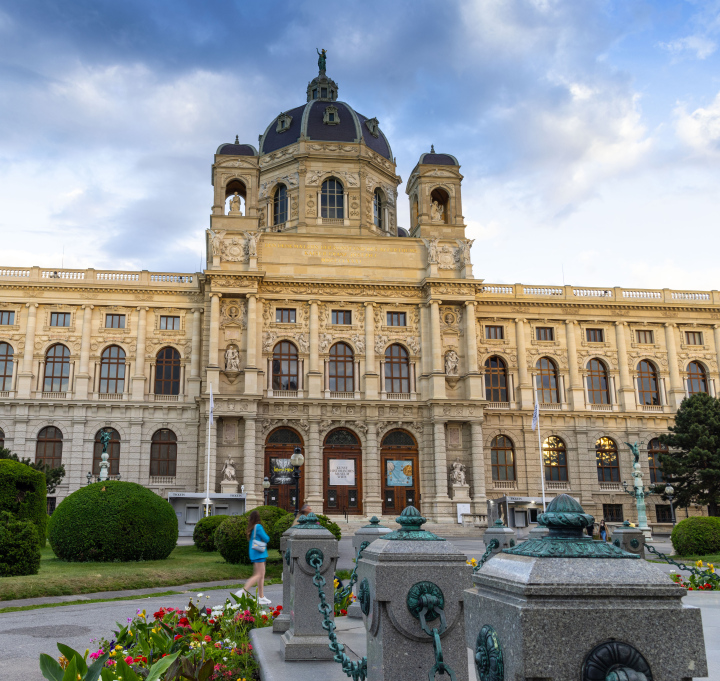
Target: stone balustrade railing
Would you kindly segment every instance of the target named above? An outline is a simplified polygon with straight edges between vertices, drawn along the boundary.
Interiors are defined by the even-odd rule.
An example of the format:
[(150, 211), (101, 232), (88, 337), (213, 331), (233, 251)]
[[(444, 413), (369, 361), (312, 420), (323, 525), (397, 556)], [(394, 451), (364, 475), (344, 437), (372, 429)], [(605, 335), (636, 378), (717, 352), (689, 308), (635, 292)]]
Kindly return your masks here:
[(116, 271), (103, 271), (90, 268), (82, 270), (58, 268), (58, 269), (34, 267), (28, 268), (6, 268), (0, 267), (0, 281), (22, 279), (27, 282), (37, 282), (45, 284), (56, 281), (59, 283), (69, 281), (91, 284), (115, 284), (119, 283), (142, 286), (160, 286), (193, 288), (197, 286), (196, 274), (150, 272), (146, 270), (138, 272)]

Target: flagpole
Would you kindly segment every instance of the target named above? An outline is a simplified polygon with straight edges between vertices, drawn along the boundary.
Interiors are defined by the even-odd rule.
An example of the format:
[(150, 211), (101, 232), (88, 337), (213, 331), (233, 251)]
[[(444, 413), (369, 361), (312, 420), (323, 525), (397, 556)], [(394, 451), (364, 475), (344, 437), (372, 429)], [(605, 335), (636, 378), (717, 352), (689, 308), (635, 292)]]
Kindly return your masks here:
[(541, 482), (543, 506), (543, 512), (546, 512), (546, 504), (544, 472), (544, 459), (543, 455), (541, 433), (539, 415), (540, 412), (537, 391), (537, 386), (535, 381), (533, 381), (535, 404), (535, 408), (537, 412), (537, 420), (538, 442), (540, 456), (541, 472)]

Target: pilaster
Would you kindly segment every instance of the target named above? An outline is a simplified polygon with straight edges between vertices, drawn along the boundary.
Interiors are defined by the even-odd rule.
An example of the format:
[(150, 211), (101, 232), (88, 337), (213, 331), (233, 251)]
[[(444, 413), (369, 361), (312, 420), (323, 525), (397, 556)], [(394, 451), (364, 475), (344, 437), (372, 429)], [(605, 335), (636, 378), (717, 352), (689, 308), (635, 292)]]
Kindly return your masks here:
[(199, 396), (201, 391), (200, 357), (201, 349), (201, 320), (202, 308), (196, 308), (193, 310), (191, 352), (190, 371), (190, 376), (188, 380), (188, 394), (191, 399)]
[(34, 351), (36, 326), (38, 303), (29, 303), (25, 306), (28, 310), (28, 315), (25, 338), (25, 343), (23, 352), (22, 371), (18, 373), (17, 386), (17, 396), (21, 398), (30, 398), (34, 375), (32, 370)]
[(635, 390), (633, 386), (628, 367), (628, 361), (626, 337), (626, 332), (627, 326), (626, 322), (615, 322), (616, 332), (616, 340), (618, 351), (618, 358), (620, 381), (620, 387), (618, 392), (619, 402), (623, 411), (632, 411), (636, 410)]
[(312, 399), (316, 399), (321, 397), (322, 383), (322, 374), (319, 369), (319, 326), (318, 309), (319, 301), (313, 299), (310, 303), (310, 317), (309, 324), (310, 346), (310, 358), (307, 382), (308, 397)]
[(378, 399), (378, 392), (382, 378), (376, 371), (375, 348), (374, 307), (374, 302), (365, 302), (365, 364), (364, 385), (365, 399)]
[(471, 438), (471, 460), (473, 500), (474, 513), (479, 514), (485, 514), (487, 510), (484, 451), (482, 424), (477, 421), (470, 422)]
[(533, 409), (533, 391), (528, 369), (526, 343), (525, 319), (519, 318), (515, 320), (516, 324), (516, 339), (517, 349), (519, 382), (516, 392), (516, 399), (519, 404), (521, 409)]
[(247, 318), (246, 341), (245, 393), (245, 394), (256, 395), (261, 388), (258, 384), (257, 349), (257, 315), (256, 304), (257, 298), (256, 294), (247, 294)]
[(665, 323), (665, 335), (668, 357), (670, 388), (668, 396), (671, 409), (677, 409), (682, 401), (685, 397), (685, 392), (679, 371), (676, 341), (675, 334), (677, 325), (673, 323)]
[(479, 372), (478, 367), (478, 360), (475, 303), (474, 301), (469, 301), (465, 303), (465, 330), (466, 350), (465, 348), (467, 372), (465, 379), (465, 385), (466, 399), (473, 400), (479, 400), (484, 398), (483, 392), (482, 377)]
[(577, 340), (576, 336), (577, 322), (573, 320), (566, 320), (565, 325), (566, 340), (569, 372), (569, 384), (567, 392), (568, 401), (572, 410), (579, 410), (585, 408), (585, 393), (583, 389), (582, 380), (578, 370), (577, 351)]
[(142, 401), (145, 397), (145, 393), (149, 391), (149, 387), (146, 391), (145, 381), (146, 381), (145, 367), (146, 321), (148, 307), (137, 307), (138, 313), (136, 352), (135, 371), (132, 381), (132, 399)]
[(79, 370), (76, 375), (75, 388), (75, 397), (78, 399), (87, 399), (88, 395), (90, 378), (89, 369), (90, 341), (91, 341), (93, 305), (87, 304), (83, 306), (83, 319), (81, 335), (81, 346), (80, 353)]

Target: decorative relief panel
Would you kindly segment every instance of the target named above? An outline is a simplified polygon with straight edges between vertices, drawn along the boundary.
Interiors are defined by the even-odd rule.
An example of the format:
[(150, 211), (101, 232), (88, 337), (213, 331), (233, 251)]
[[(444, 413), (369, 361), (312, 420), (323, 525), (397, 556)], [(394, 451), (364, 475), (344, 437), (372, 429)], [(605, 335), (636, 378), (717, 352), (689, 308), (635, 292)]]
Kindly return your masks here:
[(246, 301), (238, 299), (226, 299), (221, 302), (220, 317), (220, 324), (221, 328), (228, 327), (233, 327), (246, 328), (247, 324), (246, 314), (247, 316)]
[(261, 430), (264, 438), (272, 429), (280, 426), (284, 426), (297, 429), (305, 432), (306, 434), (309, 430), (309, 421), (305, 419), (288, 419), (262, 419), (261, 424), (262, 422)]

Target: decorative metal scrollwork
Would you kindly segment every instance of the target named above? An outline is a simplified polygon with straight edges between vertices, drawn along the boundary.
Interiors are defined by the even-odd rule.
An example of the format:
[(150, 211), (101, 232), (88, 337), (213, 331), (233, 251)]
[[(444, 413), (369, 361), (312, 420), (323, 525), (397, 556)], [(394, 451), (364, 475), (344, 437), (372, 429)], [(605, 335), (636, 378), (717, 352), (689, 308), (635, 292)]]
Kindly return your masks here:
[[(444, 596), (440, 588), (434, 583), (427, 581), (417, 583), (410, 588), (407, 597), (406, 602), (409, 612), (417, 619), (419, 619), (420, 613), (427, 604), (423, 596), (430, 596), (434, 597), (438, 608), (444, 608)], [(428, 611), (425, 617), (426, 621), (434, 621), (439, 616), (432, 607)]]
[(502, 650), (499, 639), (496, 632), (492, 626), (488, 625), (484, 625), (481, 629), (476, 640), (475, 651), (475, 664), (478, 676), (481, 681), (504, 681), (504, 666)]
[(316, 557), (320, 559), (319, 560), (321, 565), (324, 560), (324, 553), (320, 549), (314, 548), (310, 549), (306, 552), (305, 559), (308, 565), (312, 566), (312, 559)]
[(639, 547), (640, 543), (638, 539), (636, 538), (632, 538), (630, 542), (631, 547), (636, 549)]
[(582, 681), (653, 681), (652, 673), (646, 660), (632, 645), (618, 641), (610, 641), (597, 646), (589, 653), (584, 662), (582, 670)]
[(290, 547), (288, 547), (284, 555), (285, 560), (287, 565), (291, 564), (290, 563), (290, 558), (291, 556), (290, 551)]
[(618, 538), (616, 538), (613, 542), (613, 543), (616, 547), (620, 547), (621, 545), (620, 539)]
[(369, 616), (370, 608), (370, 590), (369, 583), (367, 579), (363, 579), (360, 584), (358, 590), (358, 599), (362, 613), (366, 616)]

